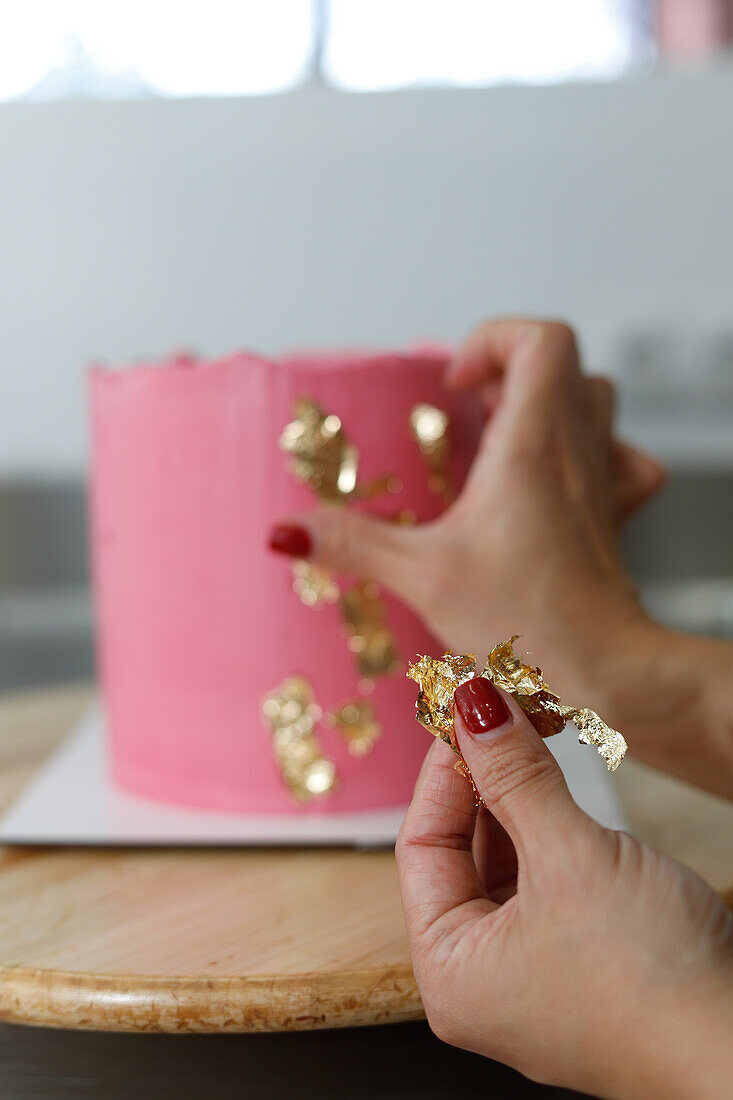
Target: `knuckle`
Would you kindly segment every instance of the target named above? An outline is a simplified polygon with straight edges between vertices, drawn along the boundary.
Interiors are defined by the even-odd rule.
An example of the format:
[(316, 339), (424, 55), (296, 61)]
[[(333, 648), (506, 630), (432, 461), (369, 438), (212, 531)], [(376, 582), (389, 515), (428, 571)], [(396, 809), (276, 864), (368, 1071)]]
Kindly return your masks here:
[[(585, 907), (592, 892), (592, 885), (606, 880), (608, 870), (613, 864), (613, 834), (587, 817), (574, 814), (571, 828), (563, 835), (563, 861), (555, 861), (552, 867), (547, 866), (541, 869), (538, 878), (546, 897), (564, 904), (569, 896), (574, 896), (579, 917), (588, 911)], [(579, 894), (578, 883), (587, 884), (588, 893)]]
[(511, 441), (508, 452), (513, 462), (534, 469), (541, 468), (549, 479), (556, 483), (560, 480), (564, 466), (564, 457), (563, 440), (551, 421), (544, 428), (531, 432), (519, 432)]
[(543, 323), (544, 335), (546, 342), (552, 344), (552, 346), (560, 351), (564, 351), (569, 354), (574, 353), (577, 349), (577, 338), (576, 333), (572, 326), (565, 321), (552, 319)]
[(520, 755), (512, 752), (500, 755), (493, 755), (490, 762), (490, 773), (488, 787), (489, 800), (495, 808), (509, 802), (523, 801), (527, 805), (542, 800), (559, 787), (560, 774), (556, 766), (544, 754), (534, 753), (524, 753)]
[(554, 372), (557, 377), (564, 377), (577, 367), (578, 357), (578, 350), (576, 333), (570, 325), (563, 321), (553, 320), (540, 323), (540, 330), (538, 334), (538, 342), (545, 355), (545, 361), (546, 369)]
[(613, 873), (622, 878), (628, 875), (638, 873), (645, 859), (647, 851), (639, 841), (626, 832), (620, 831), (609, 832), (612, 846), (611, 857), (611, 864)]
[(547, 379), (549, 382), (560, 385), (578, 372), (578, 349), (574, 330), (564, 322), (556, 321), (539, 321), (532, 324), (527, 331), (525, 346), (528, 354), (522, 357), (523, 369), (530, 374)]

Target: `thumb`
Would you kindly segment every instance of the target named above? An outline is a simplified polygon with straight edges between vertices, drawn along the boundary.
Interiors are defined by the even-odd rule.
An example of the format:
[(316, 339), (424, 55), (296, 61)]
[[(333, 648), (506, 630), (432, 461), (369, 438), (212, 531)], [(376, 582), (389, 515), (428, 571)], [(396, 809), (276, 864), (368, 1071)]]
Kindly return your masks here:
[(454, 721), (458, 743), (479, 794), (490, 812), (506, 830), (517, 848), (526, 850), (547, 842), (548, 834), (564, 833), (581, 812), (572, 799), (560, 768), (522, 709), (508, 694), (499, 690), (486, 677), (476, 677), (457, 688), (454, 699)]
[(297, 559), (306, 560), (334, 572), (379, 583), (409, 603), (419, 603), (419, 593), (415, 590), (418, 573), (417, 560), (423, 548), (423, 537), (420, 528), (410, 528), (362, 514), (330, 509), (310, 512), (275, 525), (270, 532), (268, 543), (271, 550)]

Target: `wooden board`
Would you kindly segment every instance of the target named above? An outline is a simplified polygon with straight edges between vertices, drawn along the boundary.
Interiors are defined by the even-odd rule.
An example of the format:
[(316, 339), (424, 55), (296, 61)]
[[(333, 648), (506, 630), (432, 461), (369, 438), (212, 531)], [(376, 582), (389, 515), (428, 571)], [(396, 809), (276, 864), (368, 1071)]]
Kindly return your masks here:
[[(314, 850), (187, 850), (0, 848), (0, 1019), (41, 1025), (121, 1031), (209, 1032), (300, 1030), (361, 1025), (421, 1018), (422, 1009), (410, 965), (392, 853)], [(658, 845), (683, 857), (720, 889), (733, 883), (733, 807), (626, 763), (617, 776), (631, 821)], [(93, 697), (89, 689), (77, 688), (8, 696), (0, 701), (0, 804), (4, 807), (25, 784), (41, 760), (78, 718)]]

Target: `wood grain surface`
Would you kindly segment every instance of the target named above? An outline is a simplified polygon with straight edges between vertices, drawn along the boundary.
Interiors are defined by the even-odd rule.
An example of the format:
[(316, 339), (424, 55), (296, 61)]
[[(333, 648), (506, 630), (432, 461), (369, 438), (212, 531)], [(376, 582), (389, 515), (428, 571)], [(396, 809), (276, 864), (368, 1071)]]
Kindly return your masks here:
[[(422, 1008), (410, 966), (393, 853), (334, 850), (7, 848), (0, 849), (0, 1020), (61, 1027), (125, 1031), (200, 1032), (293, 1031), (403, 1021), (422, 1017)], [(640, 835), (689, 863), (721, 891), (733, 884), (733, 807), (627, 762), (617, 775), (619, 790), (632, 826)], [(0, 700), (0, 803), (3, 807), (20, 791), (42, 759), (82, 713), (93, 697), (90, 688), (76, 688), (7, 696)]]

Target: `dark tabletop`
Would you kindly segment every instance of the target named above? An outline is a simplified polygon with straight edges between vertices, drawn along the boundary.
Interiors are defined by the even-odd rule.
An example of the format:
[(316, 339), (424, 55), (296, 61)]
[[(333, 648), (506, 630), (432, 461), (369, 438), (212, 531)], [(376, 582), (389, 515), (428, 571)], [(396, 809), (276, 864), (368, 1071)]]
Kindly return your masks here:
[(480, 1097), (495, 1100), (563, 1100), (580, 1094), (538, 1086), (505, 1067), (440, 1043), (422, 1022), (381, 1027), (293, 1034), (180, 1036), (59, 1031), (10, 1025), (0, 1026), (0, 1099), (5, 1100), (123, 1100), (228, 1100), (236, 1097), (251, 1100), (396, 1100), (469, 1100)]

